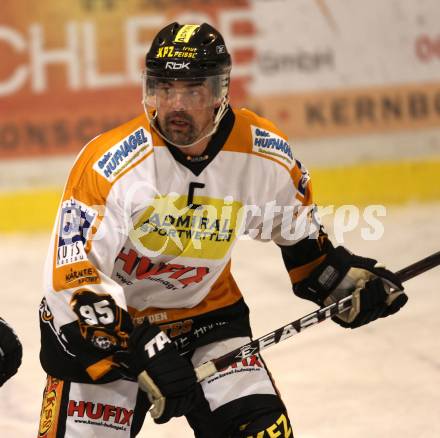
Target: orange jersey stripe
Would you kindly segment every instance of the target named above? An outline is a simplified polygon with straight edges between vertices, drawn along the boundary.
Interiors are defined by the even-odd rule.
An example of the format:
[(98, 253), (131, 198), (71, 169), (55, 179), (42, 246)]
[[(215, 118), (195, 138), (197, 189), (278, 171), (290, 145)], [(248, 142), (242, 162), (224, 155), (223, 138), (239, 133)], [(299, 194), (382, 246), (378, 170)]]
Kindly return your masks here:
[(58, 426), (58, 418), (60, 414), (60, 409), (62, 398), (62, 394), (64, 383), (63, 381), (51, 376), (47, 376), (47, 381), (43, 396), (42, 408), (41, 410), (39, 427), (38, 438), (56, 438)]
[(326, 257), (326, 255), (323, 255), (318, 258), (306, 264), (296, 268), (289, 270), (289, 276), (293, 284), (297, 283), (301, 281), (307, 277), (317, 266), (321, 264)]
[(207, 296), (195, 307), (187, 309), (167, 308), (158, 308), (154, 307), (148, 308), (142, 311), (138, 311), (130, 307), (128, 310), (134, 321), (140, 323), (146, 317), (155, 322), (155, 315), (163, 315), (157, 323), (161, 325), (168, 322), (182, 320), (200, 315), (231, 305), (238, 301), (242, 296), (240, 291), (230, 271), (231, 262), (230, 260), (211, 288)]

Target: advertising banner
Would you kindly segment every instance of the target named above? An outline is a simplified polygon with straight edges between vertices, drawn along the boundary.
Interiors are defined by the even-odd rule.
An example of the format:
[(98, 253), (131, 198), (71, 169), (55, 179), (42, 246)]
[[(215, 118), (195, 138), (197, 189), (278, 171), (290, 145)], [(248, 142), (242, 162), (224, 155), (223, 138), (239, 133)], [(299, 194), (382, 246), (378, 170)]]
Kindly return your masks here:
[(191, 23), (209, 22), (222, 33), (233, 59), (231, 97), (233, 104), (248, 107), (273, 120), (293, 139), (327, 137), (440, 127), (440, 34), (438, 30), (439, 0), (411, 1), (356, 0), (352, 1), (307, 0), (225, 0), (221, 2), (210, 0), (73, 0), (68, 2), (19, 0), (2, 4), (0, 30), (0, 159), (75, 153), (94, 136), (141, 113), (141, 76), (145, 54), (156, 32), (170, 22)]

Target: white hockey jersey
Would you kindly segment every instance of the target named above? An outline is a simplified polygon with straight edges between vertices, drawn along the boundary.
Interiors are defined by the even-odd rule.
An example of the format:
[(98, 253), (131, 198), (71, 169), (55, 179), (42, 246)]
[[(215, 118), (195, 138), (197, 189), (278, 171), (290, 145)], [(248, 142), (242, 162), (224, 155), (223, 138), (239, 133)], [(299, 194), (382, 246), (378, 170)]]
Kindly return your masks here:
[[(111, 359), (104, 352), (124, 336), (105, 336), (106, 328), (122, 331), (118, 311), (127, 311), (135, 323), (146, 317), (152, 322), (159, 325), (174, 337), (206, 328), (206, 319), (196, 327), (195, 319), (230, 308), (243, 299), (230, 271), (232, 250), (241, 234), (262, 240), (272, 240), (282, 247), (292, 247), (298, 242), (317, 232), (319, 227), (312, 207), (311, 190), (308, 173), (295, 158), (286, 137), (270, 122), (245, 109), (229, 110), (203, 156), (192, 158), (164, 142), (150, 126), (145, 114), (95, 138), (81, 151), (68, 178), (52, 237), (45, 268), (45, 301), (42, 311), (42, 322), (50, 324), (52, 334), (56, 334), (63, 349), (73, 356), (79, 356), (82, 346), (68, 347), (73, 341), (63, 334), (63, 327), (78, 327), (80, 342), (89, 343), (104, 353), (86, 361), (84, 367), (93, 380), (99, 378), (109, 370)], [(315, 256), (296, 262), (285, 261), (293, 282), (302, 278), (319, 262)], [(82, 294), (98, 297), (90, 301), (76, 300)], [(100, 327), (91, 338), (87, 336), (88, 328)], [(228, 324), (220, 318), (216, 322), (219, 326)]]

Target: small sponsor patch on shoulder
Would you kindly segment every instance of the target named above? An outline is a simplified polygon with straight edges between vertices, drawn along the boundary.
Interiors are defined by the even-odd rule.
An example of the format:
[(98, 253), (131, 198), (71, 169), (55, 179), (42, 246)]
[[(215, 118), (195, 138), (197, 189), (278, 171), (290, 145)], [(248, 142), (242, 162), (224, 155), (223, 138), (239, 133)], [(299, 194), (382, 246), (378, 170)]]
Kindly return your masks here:
[(297, 188), (299, 192), (302, 196), (305, 196), (306, 189), (308, 182), (309, 184), (310, 176), (307, 170), (302, 164), (299, 160), (295, 160), (296, 164), (301, 172), (301, 177), (298, 183), (298, 187)]
[(291, 147), (285, 139), (274, 133), (268, 130), (251, 125), (252, 135), (252, 151), (269, 156), (287, 166), (291, 170), (295, 164), (295, 162)]
[(61, 207), (57, 242), (56, 267), (70, 264), (85, 260), (87, 257), (85, 251), (85, 244), (90, 234), (93, 225), (99, 213), (94, 209), (80, 202), (73, 198), (63, 201)]
[(140, 126), (139, 128), (132, 132), (109, 149), (93, 165), (93, 169), (101, 175), (111, 183), (126, 169), (140, 160), (152, 149), (152, 138), (150, 133)]

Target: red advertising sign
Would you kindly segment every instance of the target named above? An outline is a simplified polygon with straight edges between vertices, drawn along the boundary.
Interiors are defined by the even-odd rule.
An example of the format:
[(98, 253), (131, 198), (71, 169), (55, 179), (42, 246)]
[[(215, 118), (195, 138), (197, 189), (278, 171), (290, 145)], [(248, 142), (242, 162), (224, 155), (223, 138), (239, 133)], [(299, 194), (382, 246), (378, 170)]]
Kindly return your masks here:
[(232, 97), (237, 102), (244, 98), (249, 77), (249, 65), (254, 53), (252, 36), (255, 31), (250, 15), (249, 0), (221, 1), (223, 2), (188, 0), (173, 2), (166, 0), (80, 0), (73, 2), (23, 0), (19, 2), (8, 2), (2, 6), (2, 22), (0, 28), (0, 158), (74, 153), (96, 135), (125, 121), (142, 112), (141, 99), (141, 75), (145, 55), (152, 39), (159, 29), (172, 22), (188, 23), (208, 21), (221, 31), (227, 41), (234, 63), (234, 76), (232, 84)]

